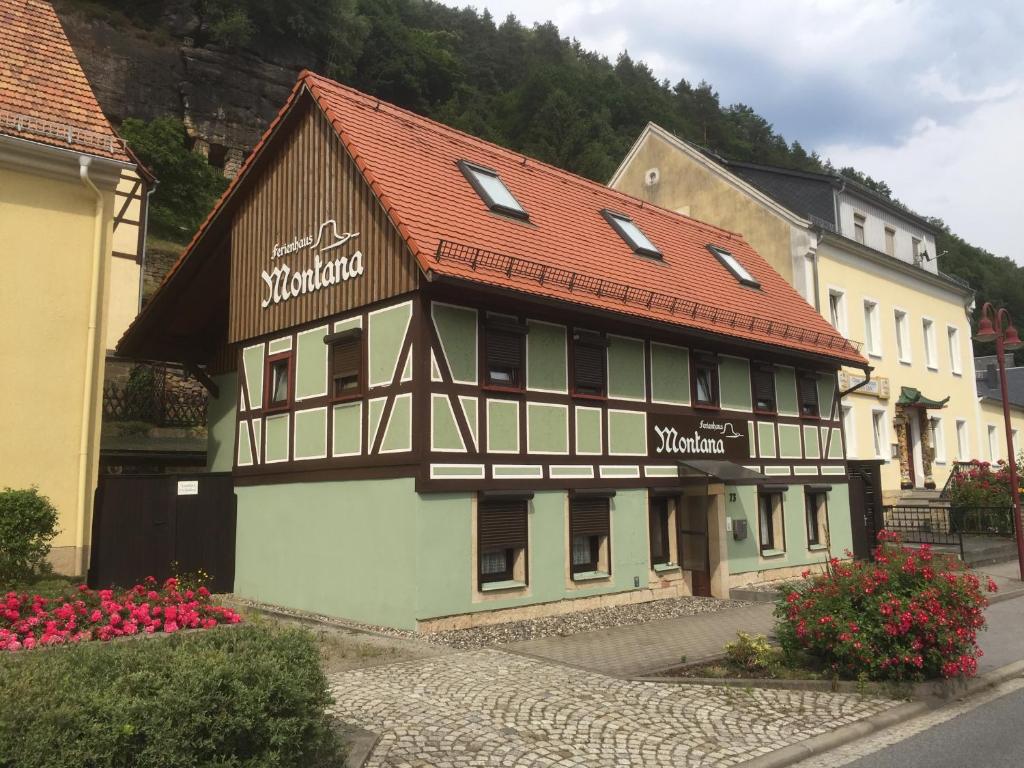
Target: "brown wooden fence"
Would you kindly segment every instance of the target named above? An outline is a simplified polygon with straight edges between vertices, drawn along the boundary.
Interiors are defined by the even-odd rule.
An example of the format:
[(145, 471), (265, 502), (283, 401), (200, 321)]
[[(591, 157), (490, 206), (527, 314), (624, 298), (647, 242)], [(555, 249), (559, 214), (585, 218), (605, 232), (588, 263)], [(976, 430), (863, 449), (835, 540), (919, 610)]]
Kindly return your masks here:
[(115, 586), (128, 587), (151, 575), (162, 581), (173, 574), (175, 566), (178, 574), (205, 571), (213, 578), (207, 587), (216, 592), (232, 592), (234, 584), (236, 509), (233, 481), (230, 473), (200, 473), (187, 475), (133, 475), (101, 477), (94, 508), (92, 550), (88, 582), (94, 589)]

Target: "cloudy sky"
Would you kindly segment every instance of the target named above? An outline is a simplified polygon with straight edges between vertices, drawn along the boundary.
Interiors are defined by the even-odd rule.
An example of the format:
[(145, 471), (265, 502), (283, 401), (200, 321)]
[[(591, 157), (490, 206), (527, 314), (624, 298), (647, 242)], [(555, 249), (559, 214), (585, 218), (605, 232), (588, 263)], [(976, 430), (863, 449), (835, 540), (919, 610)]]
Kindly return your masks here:
[(1016, 235), (1022, 213), (1024, 170), (1024, 5), (1020, 0), (899, 0), (557, 0), (444, 0), (451, 5), (486, 7), (499, 21), (511, 12), (527, 24), (551, 19), (565, 35), (613, 58), (623, 49), (649, 64), (657, 76), (674, 82), (684, 77), (694, 83), (705, 79), (718, 90), (722, 104), (745, 102), (774, 125), (790, 141), (795, 139), (841, 166), (850, 165), (889, 183), (899, 198), (922, 214), (941, 217), (970, 242), (1024, 263), (1024, 245)]

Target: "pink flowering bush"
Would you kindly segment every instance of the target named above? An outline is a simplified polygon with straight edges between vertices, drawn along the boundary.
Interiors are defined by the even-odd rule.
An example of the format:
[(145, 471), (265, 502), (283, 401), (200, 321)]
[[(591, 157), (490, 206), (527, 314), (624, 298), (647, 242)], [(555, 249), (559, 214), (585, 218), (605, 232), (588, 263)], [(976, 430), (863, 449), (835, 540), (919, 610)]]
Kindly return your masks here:
[[(985, 627), (984, 609), (988, 604), (979, 578), (957, 560), (934, 554), (926, 544), (916, 550), (901, 546), (898, 534), (882, 530), (871, 562), (831, 560), (825, 573), (814, 576), (805, 571), (803, 583), (790, 591), (776, 607), (778, 639), (789, 659), (809, 658), (837, 677), (876, 680), (913, 681), (940, 677), (951, 678), (975, 676), (982, 652), (977, 643), (977, 632)], [(990, 578), (984, 588), (991, 593), (997, 589)]]
[(236, 624), (242, 620), (234, 610), (212, 604), (209, 591), (204, 587), (180, 590), (177, 578), (170, 578), (160, 585), (150, 576), (145, 582), (125, 591), (93, 590), (82, 584), (73, 594), (54, 599), (12, 591), (0, 598), (0, 650), (15, 651), (94, 640), (104, 641), (140, 633), (160, 633), (171, 634), (182, 629), (207, 629), (222, 624)]

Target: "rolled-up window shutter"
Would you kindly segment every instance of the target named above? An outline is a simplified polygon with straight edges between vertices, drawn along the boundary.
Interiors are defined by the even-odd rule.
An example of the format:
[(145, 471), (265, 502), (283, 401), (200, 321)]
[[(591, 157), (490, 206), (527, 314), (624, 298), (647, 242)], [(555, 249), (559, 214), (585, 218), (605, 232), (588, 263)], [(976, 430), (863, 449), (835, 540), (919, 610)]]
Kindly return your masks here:
[(332, 371), (333, 375), (338, 376), (358, 375), (360, 364), (360, 340), (357, 338), (335, 343), (332, 348), (333, 354)]
[(486, 333), (488, 365), (512, 368), (519, 368), (521, 364), (523, 335), (497, 330), (488, 329)]
[(571, 501), (570, 514), (572, 535), (596, 535), (605, 536), (609, 534), (610, 528), (609, 499), (605, 498), (596, 498), (594, 499), (575, 499)]
[(755, 402), (755, 406), (761, 409), (771, 410), (775, 410), (775, 391), (774, 372), (766, 370), (754, 370), (752, 374)]
[(494, 501), (480, 501), (478, 508), (478, 534), (480, 552), (496, 549), (525, 549), (527, 545), (527, 500), (496, 500)]
[(576, 391), (588, 394), (605, 394), (605, 347), (579, 341), (574, 344), (574, 374)]
[(818, 400), (817, 379), (809, 376), (804, 376), (799, 378), (799, 383), (801, 402), (801, 412), (805, 414), (817, 414), (819, 405)]

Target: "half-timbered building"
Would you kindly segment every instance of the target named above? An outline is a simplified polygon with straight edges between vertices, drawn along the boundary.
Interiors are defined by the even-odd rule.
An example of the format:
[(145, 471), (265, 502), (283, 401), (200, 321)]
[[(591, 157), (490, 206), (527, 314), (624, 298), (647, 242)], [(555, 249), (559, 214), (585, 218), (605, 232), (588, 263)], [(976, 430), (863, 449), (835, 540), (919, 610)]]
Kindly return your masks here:
[(120, 353), (204, 367), (211, 390), (210, 469), (232, 471), (237, 495), (236, 594), (370, 623), (428, 630), (588, 607), (691, 594), (726, 596), (733, 585), (796, 572), (850, 546), (850, 518), (836, 372), (867, 363), (739, 236), (657, 207), (405, 111), (313, 74), (303, 73), (283, 109), (155, 296), (120, 342)]

